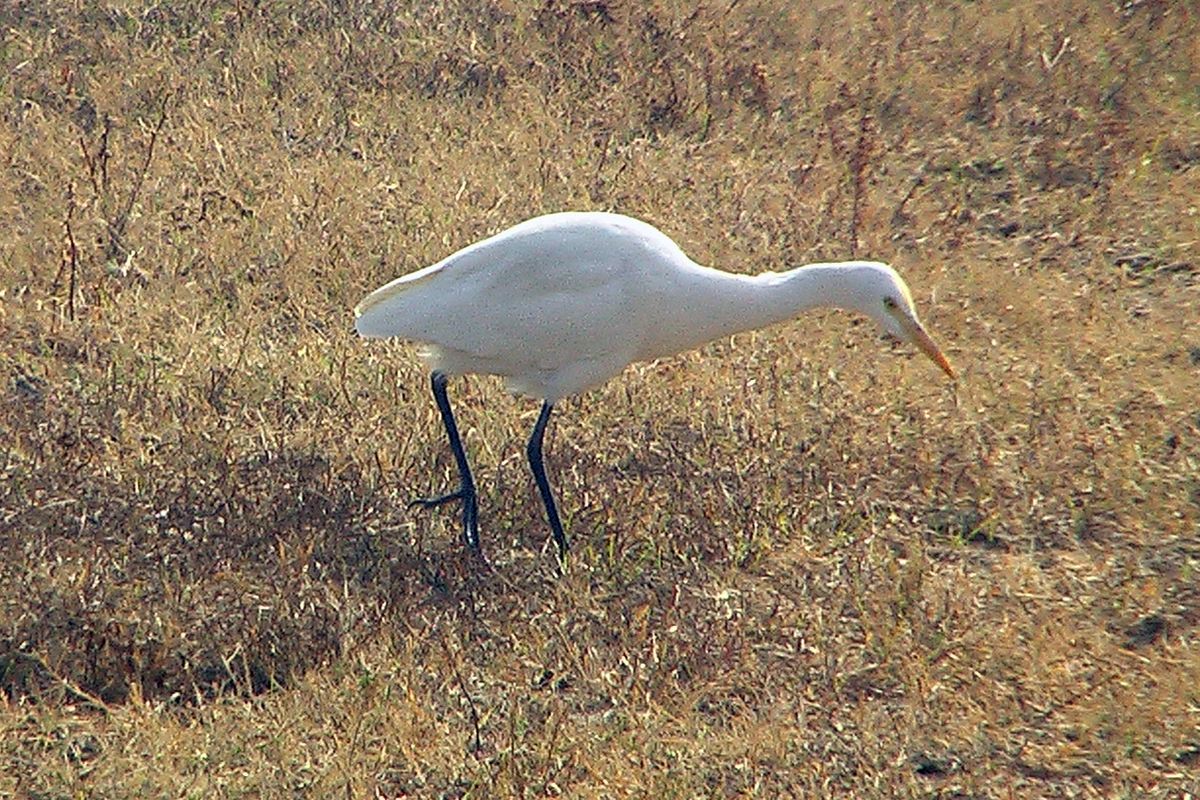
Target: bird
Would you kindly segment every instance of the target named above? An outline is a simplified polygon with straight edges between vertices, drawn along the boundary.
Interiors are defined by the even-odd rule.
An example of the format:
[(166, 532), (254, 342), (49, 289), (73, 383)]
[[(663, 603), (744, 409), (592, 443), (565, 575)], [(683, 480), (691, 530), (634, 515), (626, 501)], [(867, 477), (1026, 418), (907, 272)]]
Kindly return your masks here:
[(431, 370), (430, 384), (459, 473), (459, 487), (442, 495), (411, 501), (409, 507), (431, 508), (460, 501), (464, 545), (481, 556), (477, 490), (447, 394), (449, 378), (469, 374), (500, 375), (510, 390), (543, 401), (527, 444), (526, 453), (561, 561), (567, 559), (568, 543), (543, 461), (543, 438), (554, 407), (560, 401), (606, 382), (632, 363), (667, 357), (737, 333), (787, 321), (815, 307), (839, 307), (872, 318), (886, 333), (921, 350), (953, 381), (955, 370), (920, 322), (909, 287), (890, 265), (871, 261), (819, 263), (755, 275), (737, 274), (697, 264), (669, 237), (645, 221), (605, 211), (569, 211), (537, 216), (468, 246), (428, 267), (403, 275), (368, 294), (354, 309), (356, 332), (364, 338), (398, 338), (422, 345), (418, 353)]

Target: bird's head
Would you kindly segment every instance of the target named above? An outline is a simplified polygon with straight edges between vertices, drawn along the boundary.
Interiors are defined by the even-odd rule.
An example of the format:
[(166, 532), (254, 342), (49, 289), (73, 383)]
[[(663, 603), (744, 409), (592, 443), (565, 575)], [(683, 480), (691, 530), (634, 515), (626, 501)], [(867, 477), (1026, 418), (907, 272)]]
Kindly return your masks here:
[(871, 317), (889, 334), (920, 349), (952, 379), (957, 376), (947, 359), (926, 331), (919, 319), (909, 288), (901, 277), (889, 265), (878, 263), (864, 263), (855, 283), (854, 304), (859, 310)]

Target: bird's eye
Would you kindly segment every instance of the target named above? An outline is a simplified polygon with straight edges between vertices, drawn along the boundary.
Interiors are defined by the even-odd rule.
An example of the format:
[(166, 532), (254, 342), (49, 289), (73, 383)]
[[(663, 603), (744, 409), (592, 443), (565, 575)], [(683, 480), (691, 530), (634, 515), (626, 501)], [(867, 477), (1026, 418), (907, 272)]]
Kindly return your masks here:
[(883, 298), (883, 303), (885, 307), (890, 310), (895, 310), (898, 306), (898, 305), (895, 299), (889, 296)]

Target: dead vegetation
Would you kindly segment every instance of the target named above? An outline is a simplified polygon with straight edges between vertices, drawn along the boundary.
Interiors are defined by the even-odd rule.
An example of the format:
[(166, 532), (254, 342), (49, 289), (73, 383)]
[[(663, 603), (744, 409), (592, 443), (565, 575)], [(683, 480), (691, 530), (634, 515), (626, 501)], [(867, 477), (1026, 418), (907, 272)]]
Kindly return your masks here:
[[(1200, 661), (1197, 656), (1200, 477), (1198, 262), (1200, 20), (1188, 3), (841, 4), (807, 9), (777, 0), (710, 5), (462, 0), (416, 5), (299, 3), (16, 4), (4, 9), (0, 320), (4, 405), (0, 460), (0, 794), (17, 796), (744, 797), (1186, 797), (1200, 781)], [(963, 377), (953, 388), (911, 353), (891, 352), (867, 323), (828, 313), (644, 366), (564, 406), (548, 437), (548, 458), (575, 548), (568, 574), (559, 577), (521, 448), (535, 407), (478, 378), (454, 387), (480, 487), (488, 570), (461, 553), (454, 514), (410, 514), (405, 500), (444, 486), (453, 472), (422, 372), (409, 348), (356, 341), (348, 311), (366, 290), (523, 218), (568, 207), (617, 209), (655, 222), (702, 262), (750, 272), (858, 254), (896, 262)]]

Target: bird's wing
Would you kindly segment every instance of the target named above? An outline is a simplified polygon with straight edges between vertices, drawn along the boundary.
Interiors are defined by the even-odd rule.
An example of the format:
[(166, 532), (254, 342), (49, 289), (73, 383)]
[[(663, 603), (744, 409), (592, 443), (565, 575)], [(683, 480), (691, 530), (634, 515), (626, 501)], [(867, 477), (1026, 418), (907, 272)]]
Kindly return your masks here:
[(395, 336), (433, 345), (483, 361), (495, 360), (497, 374), (514, 374), (519, 370), (553, 370), (568, 364), (628, 348), (627, 340), (637, 335), (631, 323), (627, 293), (630, 263), (615, 240), (606, 245), (604, 234), (587, 226), (563, 226), (553, 229), (520, 226), (469, 247), (432, 266), (397, 279), (367, 296), (356, 309), (358, 333), (371, 337)]

